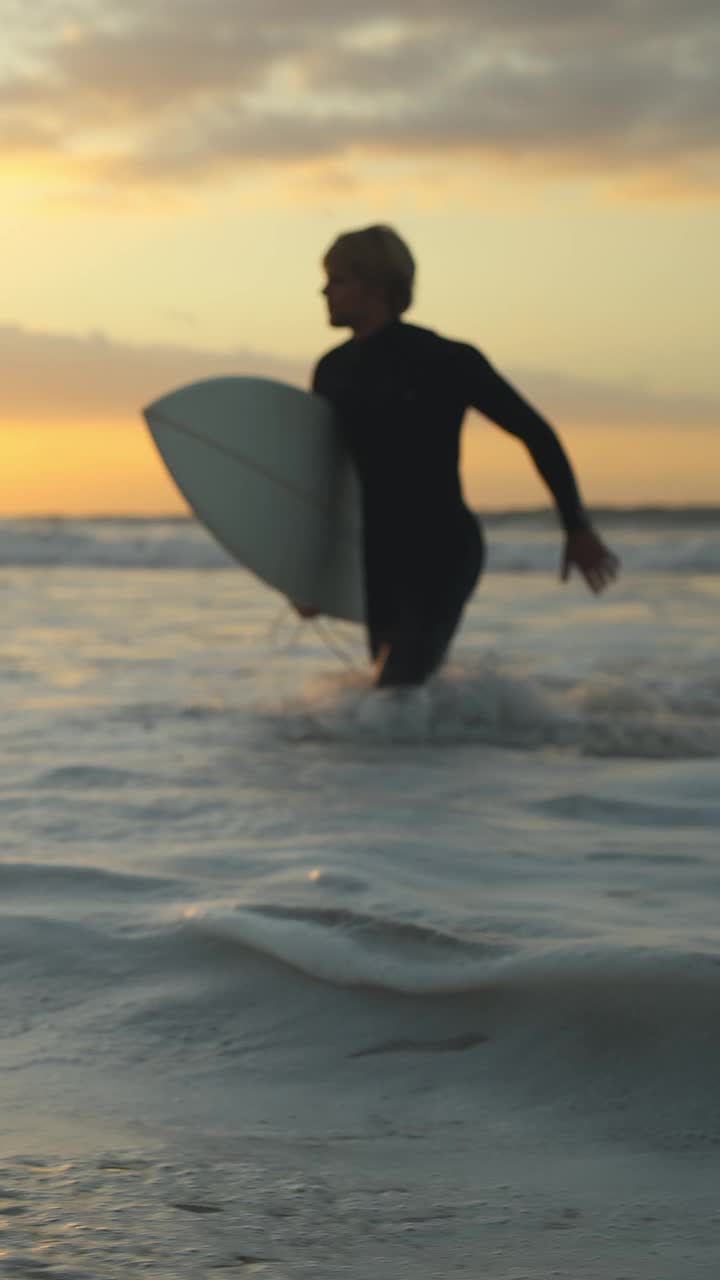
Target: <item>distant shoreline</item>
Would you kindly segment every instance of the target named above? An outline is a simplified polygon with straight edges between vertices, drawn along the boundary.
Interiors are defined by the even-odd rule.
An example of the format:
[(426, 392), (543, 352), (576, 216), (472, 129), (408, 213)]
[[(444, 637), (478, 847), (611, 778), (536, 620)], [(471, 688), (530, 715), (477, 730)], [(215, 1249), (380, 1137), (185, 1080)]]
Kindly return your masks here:
[[(604, 504), (590, 505), (590, 512), (596, 521), (641, 520), (655, 519), (670, 522), (691, 519), (695, 521), (720, 521), (720, 505), (646, 503), (635, 505), (616, 505)], [(28, 514), (0, 515), (0, 524), (69, 523), (85, 522), (135, 524), (157, 523), (182, 525), (193, 521), (197, 518), (189, 511), (185, 513), (85, 513), (61, 514), (52, 512)], [(478, 516), (492, 523), (507, 521), (534, 522), (546, 519), (553, 524), (557, 522), (554, 509), (549, 507), (475, 509)]]

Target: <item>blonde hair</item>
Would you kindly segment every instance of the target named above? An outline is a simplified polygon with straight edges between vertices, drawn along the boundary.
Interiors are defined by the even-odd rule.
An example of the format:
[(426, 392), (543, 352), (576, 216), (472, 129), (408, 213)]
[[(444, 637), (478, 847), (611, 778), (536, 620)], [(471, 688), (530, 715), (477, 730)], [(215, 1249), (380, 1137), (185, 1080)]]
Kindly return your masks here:
[(337, 266), (346, 270), (367, 284), (382, 287), (386, 301), (395, 315), (400, 315), (411, 306), (416, 263), (407, 245), (393, 229), (384, 225), (375, 225), (366, 228), (341, 234), (330, 247), (322, 261), (326, 270)]

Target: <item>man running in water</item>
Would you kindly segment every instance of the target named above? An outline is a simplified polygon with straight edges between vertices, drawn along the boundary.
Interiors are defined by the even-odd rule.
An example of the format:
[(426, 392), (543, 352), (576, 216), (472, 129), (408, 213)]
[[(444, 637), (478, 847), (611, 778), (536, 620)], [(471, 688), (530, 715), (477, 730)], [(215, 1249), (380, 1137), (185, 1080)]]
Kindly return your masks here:
[[(561, 574), (564, 581), (575, 566), (595, 593), (601, 591), (617, 574), (618, 561), (591, 528), (568, 460), (555, 432), (473, 347), (400, 320), (412, 301), (415, 264), (407, 246), (391, 228), (376, 226), (340, 235), (323, 258), (327, 278), (324, 290), (332, 327), (352, 329), (352, 338), (323, 356), (314, 372), (313, 389), (332, 403), (361, 481), (366, 609), (369, 646), (378, 687), (421, 685), (441, 664), (483, 567), (484, 551), (480, 526), (463, 502), (458, 469), (460, 432), (466, 408), (472, 407), (523, 442), (553, 497), (566, 535)], [(302, 616), (313, 616), (316, 611), (295, 605)]]

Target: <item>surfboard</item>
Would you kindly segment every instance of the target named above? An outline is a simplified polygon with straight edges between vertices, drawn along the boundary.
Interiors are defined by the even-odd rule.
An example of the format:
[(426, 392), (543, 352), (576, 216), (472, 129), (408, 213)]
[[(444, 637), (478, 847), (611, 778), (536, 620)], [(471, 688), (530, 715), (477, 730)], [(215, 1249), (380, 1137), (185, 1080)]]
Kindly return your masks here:
[(285, 383), (257, 377), (227, 376), (187, 384), (159, 398), (142, 411), (164, 464), (195, 515), (234, 559), (276, 590), (327, 615), (358, 622), (364, 619), (364, 604), (359, 483), (335, 422), (332, 407), (323, 398)]

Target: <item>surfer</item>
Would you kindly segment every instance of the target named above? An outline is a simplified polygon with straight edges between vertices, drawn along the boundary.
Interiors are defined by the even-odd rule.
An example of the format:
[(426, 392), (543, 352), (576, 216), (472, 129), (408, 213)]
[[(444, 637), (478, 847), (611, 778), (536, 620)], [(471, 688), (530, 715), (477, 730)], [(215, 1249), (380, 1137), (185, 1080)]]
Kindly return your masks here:
[[(391, 227), (374, 226), (338, 236), (324, 257), (325, 294), (331, 327), (351, 329), (353, 337), (321, 358), (314, 372), (312, 389), (332, 402), (361, 481), (368, 642), (378, 687), (421, 685), (442, 663), (483, 567), (484, 547), (480, 525), (464, 504), (458, 471), (460, 430), (466, 409), (472, 407), (524, 443), (554, 499), (566, 535), (560, 572), (563, 582), (577, 568), (593, 592), (599, 592), (615, 578), (619, 563), (590, 525), (569, 461), (555, 431), (493, 367), (477, 349), (401, 320), (412, 301), (415, 265), (408, 247)], [(301, 616), (312, 617), (317, 611), (295, 604)]]

